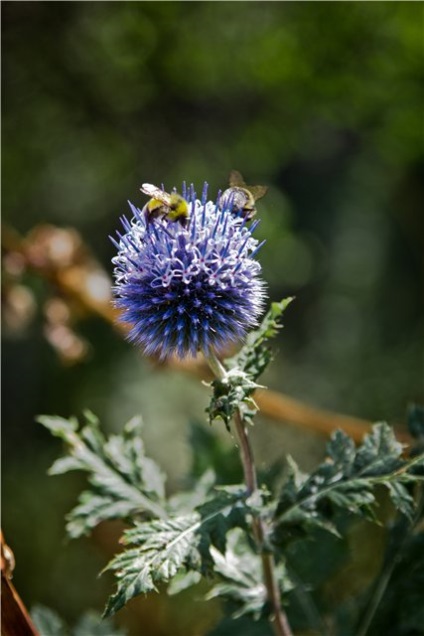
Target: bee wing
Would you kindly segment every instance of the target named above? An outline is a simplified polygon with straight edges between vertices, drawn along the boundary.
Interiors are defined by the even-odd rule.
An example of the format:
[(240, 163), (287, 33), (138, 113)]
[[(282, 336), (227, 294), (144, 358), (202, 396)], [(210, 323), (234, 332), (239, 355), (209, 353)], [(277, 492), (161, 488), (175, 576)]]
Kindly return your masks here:
[(235, 170), (231, 170), (229, 177), (229, 185), (232, 187), (245, 187), (246, 185), (245, 183), (242, 175), (239, 171)]
[(268, 190), (268, 186), (263, 186), (257, 185), (259, 186), (249, 186), (247, 187), (248, 189), (251, 193), (255, 201), (261, 198), (265, 195)]
[(171, 197), (168, 193), (156, 186), (148, 183), (144, 183), (140, 189), (143, 193), (152, 198), (156, 199), (169, 206), (171, 203)]

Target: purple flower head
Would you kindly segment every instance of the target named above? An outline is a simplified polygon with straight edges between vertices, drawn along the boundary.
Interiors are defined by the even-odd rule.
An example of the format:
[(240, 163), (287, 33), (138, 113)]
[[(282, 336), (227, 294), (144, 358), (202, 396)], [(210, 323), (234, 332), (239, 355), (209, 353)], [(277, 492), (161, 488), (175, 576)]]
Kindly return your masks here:
[(156, 355), (162, 360), (175, 353), (181, 358), (190, 355), (195, 356), (199, 350), (207, 355), (211, 352), (220, 353), (229, 343), (238, 341), (256, 324), (263, 307), (264, 295), (264, 284), (260, 277), (260, 264), (254, 258), (261, 245), (251, 236), (258, 222), (248, 227), (245, 219), (233, 214), (231, 200), (224, 207), (207, 200), (207, 184), (205, 183), (201, 200), (197, 199), (192, 186), (188, 189), (183, 185), (182, 194), (188, 205), (189, 218), (183, 223), (173, 220), (165, 215), (152, 219), (130, 203), (133, 218), (130, 222), (124, 217), (120, 218), (125, 232), (118, 234), (118, 240), (112, 239), (119, 252), (113, 259), (114, 265), (116, 306), (122, 310), (121, 320), (131, 325), (128, 339), (141, 346), (146, 355)]

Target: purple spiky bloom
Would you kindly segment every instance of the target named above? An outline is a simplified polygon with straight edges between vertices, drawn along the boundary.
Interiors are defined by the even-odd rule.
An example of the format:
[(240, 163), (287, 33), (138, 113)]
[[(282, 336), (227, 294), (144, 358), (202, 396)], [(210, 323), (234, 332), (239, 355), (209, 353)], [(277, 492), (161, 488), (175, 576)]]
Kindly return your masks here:
[(133, 218), (130, 223), (124, 216), (121, 220), (125, 233), (118, 233), (118, 241), (112, 239), (119, 252), (113, 259), (114, 265), (116, 306), (122, 310), (121, 320), (131, 325), (129, 339), (141, 347), (147, 355), (156, 355), (162, 360), (175, 353), (181, 358), (190, 355), (195, 356), (200, 349), (205, 355), (222, 351), (229, 343), (239, 341), (256, 324), (263, 307), (264, 284), (260, 277), (261, 266), (254, 257), (261, 245), (251, 236), (258, 222), (248, 227), (245, 220), (231, 213), (231, 200), (222, 210), (219, 205), (207, 200), (207, 184), (205, 183), (201, 200), (197, 199), (192, 186), (188, 189), (183, 185), (182, 195), (188, 202), (190, 217), (186, 225), (163, 218), (146, 221), (144, 213), (130, 203)]

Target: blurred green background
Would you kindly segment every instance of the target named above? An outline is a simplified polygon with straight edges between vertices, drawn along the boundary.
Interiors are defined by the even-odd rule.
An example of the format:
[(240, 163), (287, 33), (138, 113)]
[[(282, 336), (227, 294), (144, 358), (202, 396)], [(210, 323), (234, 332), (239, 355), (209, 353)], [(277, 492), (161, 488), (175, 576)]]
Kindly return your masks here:
[[(402, 424), (408, 401), (422, 401), (423, 271), (422, 203), (423, 199), (423, 62), (422, 3), (148, 2), (2, 2), (3, 62), (3, 223), (25, 233), (41, 222), (76, 228), (109, 273), (114, 250), (107, 237), (118, 227), (118, 216), (127, 212), (127, 198), (142, 206), (141, 182), (178, 186), (185, 179), (198, 187), (207, 179), (212, 195), (226, 184), (230, 168), (241, 170), (249, 184), (269, 184), (269, 194), (258, 204), (261, 221), (256, 237), (268, 239), (260, 255), (271, 299), (294, 294), (298, 300), (288, 310), (276, 360), (266, 379), (268, 386), (315, 405), (372, 420), (384, 419)], [(66, 543), (63, 518), (84, 483), (78, 475), (48, 478), (45, 471), (61, 449), (33, 420), (38, 413), (78, 414), (87, 407), (99, 415), (108, 430), (118, 430), (135, 412), (144, 414), (146, 447), (168, 472), (171, 492), (180, 486), (191, 464), (188, 420), (203, 420), (208, 392), (196, 380), (155, 369), (100, 319), (88, 318), (77, 327), (90, 344), (90, 355), (80, 364), (64, 366), (44, 338), (41, 308), (26, 330), (3, 329), (3, 527), (17, 560), (14, 582), (28, 606), (38, 601), (55, 608), (71, 622), (88, 606), (101, 609), (112, 583), (106, 576), (95, 578), (111, 554), (117, 530), (112, 526), (86, 540)], [(201, 635), (213, 624), (220, 610), (201, 601), (201, 592), (171, 599), (162, 595), (141, 600), (118, 618), (135, 635)], [(288, 451), (305, 467), (323, 455), (324, 439), (294, 428), (260, 420), (252, 435), (260, 467)], [(29, 274), (25, 280), (40, 305), (48, 292), (48, 284)], [(233, 442), (222, 433), (223, 444), (231, 448)]]

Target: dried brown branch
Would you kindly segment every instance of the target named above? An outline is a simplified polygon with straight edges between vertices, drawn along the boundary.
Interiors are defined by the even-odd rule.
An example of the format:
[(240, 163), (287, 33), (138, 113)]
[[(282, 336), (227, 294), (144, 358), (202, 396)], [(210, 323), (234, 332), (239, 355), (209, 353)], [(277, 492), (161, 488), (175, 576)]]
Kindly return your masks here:
[[(119, 312), (113, 307), (110, 296), (111, 282), (107, 274), (88, 251), (79, 234), (73, 229), (58, 228), (53, 226), (38, 226), (25, 238), (20, 237), (15, 231), (8, 228), (3, 229), (2, 246), (7, 253), (19, 255), (27, 268), (48, 280), (65, 296), (78, 304), (85, 311), (101, 317), (121, 333), (125, 333), (126, 329), (125, 325), (118, 321)], [(357, 442), (362, 441), (363, 436), (370, 431), (372, 423), (369, 421), (312, 407), (281, 393), (268, 390), (256, 391), (255, 399), (263, 415), (274, 421), (288, 423), (328, 436), (336, 429), (342, 429)], [(208, 367), (204, 360), (200, 357), (194, 360), (181, 360), (174, 358), (162, 365), (204, 378), (210, 377)], [(410, 443), (410, 436), (405, 432), (396, 430), (397, 437), (403, 442)]]
[(1, 632), (2, 636), (38, 636), (38, 633), (24, 605), (11, 581), (12, 573), (14, 566), (14, 558), (11, 550), (4, 540), (2, 532), (1, 534), (1, 593), (2, 597), (1, 610)]

